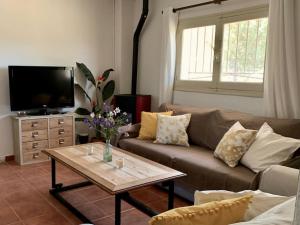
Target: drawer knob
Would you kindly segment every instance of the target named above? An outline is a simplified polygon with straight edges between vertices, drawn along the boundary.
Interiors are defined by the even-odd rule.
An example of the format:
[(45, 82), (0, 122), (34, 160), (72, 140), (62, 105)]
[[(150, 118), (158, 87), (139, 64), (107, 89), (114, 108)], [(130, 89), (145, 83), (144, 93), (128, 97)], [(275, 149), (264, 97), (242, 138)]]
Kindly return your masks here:
[(32, 122), (32, 127), (37, 127), (38, 126), (38, 122)]
[(64, 124), (64, 120), (63, 119), (59, 119), (61, 120), (58, 120), (58, 124), (60, 125)]
[(33, 132), (32, 135), (33, 138), (35, 138), (39, 136), (39, 133), (37, 132)]
[(59, 135), (61, 135), (65, 133), (64, 129), (60, 129), (58, 132)]
[(33, 143), (32, 146), (33, 150), (34, 149), (38, 148), (38, 143)]
[(34, 153), (33, 155), (33, 159), (37, 159), (39, 157), (39, 153)]
[(59, 142), (60, 146), (61, 145), (65, 143), (64, 139), (60, 139)]

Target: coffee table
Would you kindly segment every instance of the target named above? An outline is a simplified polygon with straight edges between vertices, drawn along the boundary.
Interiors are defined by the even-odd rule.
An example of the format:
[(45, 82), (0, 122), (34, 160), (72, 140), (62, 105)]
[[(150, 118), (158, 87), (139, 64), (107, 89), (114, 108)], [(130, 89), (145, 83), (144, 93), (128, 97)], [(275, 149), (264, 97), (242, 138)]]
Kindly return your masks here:
[[(112, 153), (113, 155), (113, 161), (109, 163), (102, 161), (102, 155), (104, 147), (104, 143), (94, 143), (90, 144), (80, 145), (45, 150), (43, 152), (51, 158), (51, 171), (52, 187), (49, 192), (81, 220), (85, 223), (92, 223), (89, 219), (67, 201), (60, 193), (90, 185), (96, 185), (100, 188), (115, 196), (115, 225), (121, 225), (121, 200), (125, 201), (151, 217), (157, 215), (158, 213), (132, 197), (128, 191), (151, 185), (161, 183), (168, 187), (168, 209), (174, 208), (174, 179), (185, 176), (185, 174), (165, 166), (123, 150), (113, 147)], [(69, 168), (76, 173), (84, 177), (87, 181), (66, 186), (61, 183), (56, 183), (56, 161)], [(124, 159), (124, 168), (117, 168), (115, 163), (116, 159)], [(94, 150), (91, 155), (92, 146)]]

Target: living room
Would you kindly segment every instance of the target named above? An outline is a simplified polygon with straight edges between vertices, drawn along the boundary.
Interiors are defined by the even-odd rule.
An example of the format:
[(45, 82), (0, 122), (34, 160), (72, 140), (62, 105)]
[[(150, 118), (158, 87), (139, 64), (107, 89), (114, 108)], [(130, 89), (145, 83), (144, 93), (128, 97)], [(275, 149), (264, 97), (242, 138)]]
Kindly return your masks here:
[[(0, 224), (128, 224), (272, 224), (270, 208), (277, 207), (284, 203), (294, 204), (298, 180), (297, 154), (300, 122), (299, 80), (300, 62), (300, 2), (296, 0), (229, 0), (225, 1), (189, 0), (41, 0), (0, 0), (0, 110), (0, 181), (1, 199)], [(29, 106), (35, 101), (24, 97), (28, 91), (52, 82), (43, 78), (13, 82), (9, 66), (17, 77), (18, 66), (31, 69), (52, 68), (71, 68), (65, 71), (75, 89), (75, 96), (68, 96), (75, 101), (62, 107), (45, 104)], [(95, 95), (92, 79), (87, 79), (87, 68), (92, 74), (102, 97), (107, 83), (114, 81), (106, 100), (119, 107), (107, 110), (123, 119), (111, 132), (116, 132), (117, 140), (99, 128), (103, 125), (100, 120), (105, 107), (97, 101), (98, 111), (93, 107)], [(84, 144), (80, 151), (87, 151), (87, 156), (93, 158), (102, 157), (98, 151), (112, 151), (112, 162), (116, 173), (106, 178), (99, 160), (97, 169), (84, 163), (69, 152), (67, 145), (76, 146), (86, 134), (90, 143)], [(234, 166), (220, 153), (214, 151), (225, 145), (224, 139), (234, 126), (246, 131), (251, 143), (235, 149), (242, 152)], [(221, 203), (232, 199), (250, 209), (259, 211), (255, 215), (239, 218), (230, 219), (218, 216), (217, 210), (213, 209), (214, 220), (206, 215), (203, 204), (236, 205), (231, 203)], [(156, 135), (165, 133), (165, 128), (172, 125), (159, 126), (160, 116), (156, 114), (147, 114), (140, 111), (172, 113), (161, 117), (181, 117), (183, 137), (173, 143), (174, 136), (161, 138)], [(258, 144), (258, 136), (264, 128), (281, 137), (274, 141), (279, 148), (270, 154), (266, 149), (274, 149), (265, 143), (262, 148), (261, 160), (245, 155)], [(134, 184), (120, 178), (126, 173), (140, 177), (146, 168), (148, 179), (137, 179)], [(288, 211), (277, 224), (292, 224), (295, 206)], [(60, 182), (69, 185), (80, 182), (79, 189), (59, 194), (69, 186), (60, 187)], [(49, 115), (36, 115), (40, 109), (43, 114), (49, 105), (50, 111), (59, 108), (59, 114)], [(85, 114), (85, 123), (80, 115), (73, 113), (79, 108), (87, 108), (90, 112)], [(21, 152), (27, 148), (39, 150), (28, 158)], [(52, 151), (63, 145), (66, 151), (63, 155)], [(150, 138), (139, 139), (145, 131), (151, 133)], [(271, 158), (276, 161), (262, 165), (258, 164)], [(270, 217), (260, 221), (260, 214), (266, 214)], [(198, 147), (210, 149), (198, 154)], [(102, 180), (115, 179), (113, 185)], [(20, 96), (16, 102), (12, 90)], [(294, 224), (300, 223), (295, 212)], [(28, 104), (25, 108), (19, 105), (27, 100)], [(64, 204), (60, 196), (64, 197), (70, 205)], [(104, 144), (107, 139), (116, 147)], [(141, 104), (136, 107), (130, 107), (132, 102)], [(43, 129), (48, 133), (35, 133)], [(230, 36), (230, 32), (236, 32), (236, 36)], [(29, 115), (31, 110), (36, 110), (33, 115)], [(176, 127), (170, 133), (176, 134)], [(45, 145), (40, 148), (36, 143)]]

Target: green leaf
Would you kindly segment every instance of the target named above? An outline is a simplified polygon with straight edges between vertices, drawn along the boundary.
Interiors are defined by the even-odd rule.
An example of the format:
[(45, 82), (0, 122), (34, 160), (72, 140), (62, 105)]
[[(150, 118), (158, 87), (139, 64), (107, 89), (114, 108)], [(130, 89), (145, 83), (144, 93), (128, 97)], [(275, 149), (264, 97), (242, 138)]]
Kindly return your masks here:
[(104, 102), (110, 98), (114, 93), (115, 89), (115, 82), (112, 80), (108, 82), (104, 87), (102, 92), (102, 96), (103, 102)]
[(75, 84), (75, 90), (79, 91), (80, 92), (86, 96), (91, 103), (92, 101), (90, 97), (87, 93), (79, 84)]
[(92, 114), (91, 113), (88, 109), (79, 107), (79, 108), (76, 109), (75, 112), (76, 113), (79, 115), (84, 115), (82, 116), (88, 115)]
[(101, 112), (101, 107), (100, 109), (99, 105), (98, 105), (94, 107), (94, 111), (96, 114)]
[(77, 122), (82, 122), (87, 118), (83, 117), (76, 117), (75, 120)]
[(103, 81), (106, 81), (108, 78), (110, 74), (110, 73), (114, 71), (113, 69), (109, 69), (107, 70), (103, 73), (103, 77), (104, 77)]
[(79, 69), (91, 83), (95, 86), (96, 86), (96, 82), (94, 77), (92, 73), (85, 64), (76, 62), (76, 64)]

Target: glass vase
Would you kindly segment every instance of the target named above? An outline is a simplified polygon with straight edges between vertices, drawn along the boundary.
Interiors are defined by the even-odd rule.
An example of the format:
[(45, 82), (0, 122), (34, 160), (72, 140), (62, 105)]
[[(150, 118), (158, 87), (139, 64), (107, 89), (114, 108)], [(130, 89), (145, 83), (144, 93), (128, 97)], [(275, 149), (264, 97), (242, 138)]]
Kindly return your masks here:
[(108, 139), (105, 144), (103, 154), (103, 161), (106, 162), (111, 162), (112, 160), (112, 147), (110, 143), (110, 140)]

